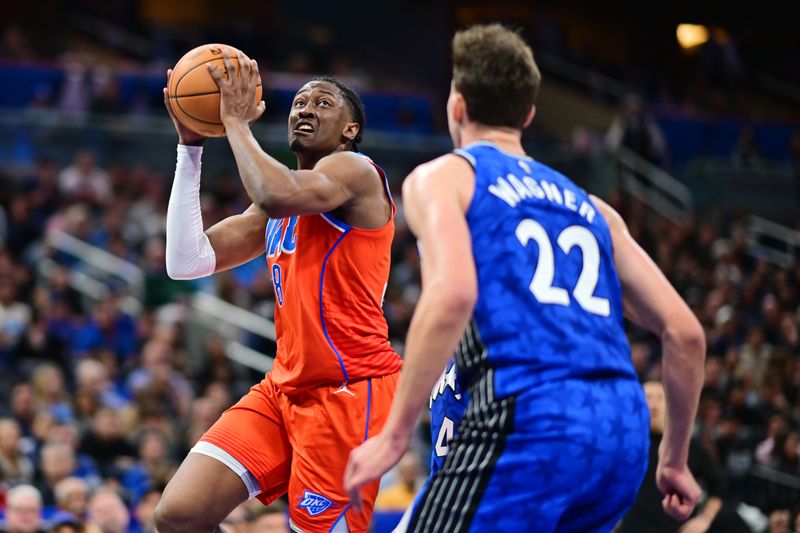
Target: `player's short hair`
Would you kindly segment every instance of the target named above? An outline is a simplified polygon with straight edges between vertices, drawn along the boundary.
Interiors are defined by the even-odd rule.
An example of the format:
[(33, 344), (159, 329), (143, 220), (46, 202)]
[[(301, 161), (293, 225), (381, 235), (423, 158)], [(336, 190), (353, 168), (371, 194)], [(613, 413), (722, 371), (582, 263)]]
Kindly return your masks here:
[(463, 95), (470, 120), (488, 126), (497, 126), (521, 129), (537, 96), (541, 80), (541, 74), (534, 60), (532, 50), (518, 34), (499, 24), (478, 25), (456, 33), (453, 40), (453, 81), (455, 90)]
[(355, 138), (349, 143), (351, 151), (358, 151), (358, 146), (362, 141), (366, 117), (364, 105), (358, 93), (333, 76), (321, 76), (313, 79), (312, 81), (326, 82), (335, 85), (346, 102), (350, 113), (351, 119), (358, 124), (359, 130)]

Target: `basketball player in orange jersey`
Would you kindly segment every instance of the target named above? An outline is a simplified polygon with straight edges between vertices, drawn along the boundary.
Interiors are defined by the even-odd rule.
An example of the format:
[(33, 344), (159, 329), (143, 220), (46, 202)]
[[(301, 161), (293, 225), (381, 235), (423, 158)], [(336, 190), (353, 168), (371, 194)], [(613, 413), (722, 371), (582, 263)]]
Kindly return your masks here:
[(389, 344), (387, 327), (382, 311), (382, 298), (388, 279), (395, 209), (383, 171), (367, 157), (356, 152), (362, 133), (365, 112), (358, 96), (334, 78), (311, 80), (296, 93), (288, 121), (288, 141), (297, 159), (298, 170), (291, 170), (261, 150), (248, 125), (261, 116), (265, 103), (253, 104), (258, 70), (255, 61), (239, 56), (240, 72), (225, 54), (227, 80), (220, 69), (208, 69), (221, 89), (221, 115), (242, 181), (253, 203), (244, 213), (227, 218), (204, 232), (199, 199), (200, 163), (203, 138), (174, 122), (179, 134), (178, 161), (167, 214), (167, 271), (175, 279), (193, 279), (229, 269), (265, 253), (276, 296), (277, 355), (272, 370), (214, 424), (193, 448), (169, 484), (155, 513), (159, 533), (221, 531), (218, 525), (237, 505), (255, 496), (266, 504), (288, 492), (291, 529), (304, 532), (367, 531), (378, 482), (361, 493), (369, 504), (357, 513), (341, 485), (349, 451), (382, 428), (393, 396), (402, 361)]

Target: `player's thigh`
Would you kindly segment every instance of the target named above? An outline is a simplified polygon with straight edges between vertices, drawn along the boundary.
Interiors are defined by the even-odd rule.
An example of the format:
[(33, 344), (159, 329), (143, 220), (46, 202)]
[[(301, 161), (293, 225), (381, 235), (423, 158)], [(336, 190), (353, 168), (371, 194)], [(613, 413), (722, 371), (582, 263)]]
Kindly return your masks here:
[(286, 492), (289, 480), (292, 452), (280, 407), (281, 395), (268, 376), (252, 388), (238, 403), (223, 413), (219, 420), (203, 435), (191, 454), (204, 454), (217, 460), (239, 475), (243, 482), (248, 488), (248, 497), (258, 497), (263, 503), (268, 503)]
[(223, 520), (237, 506), (248, 499), (248, 491), (240, 476), (220, 461), (204, 455), (190, 453), (182, 463), (166, 487), (158, 506), (156, 517), (160, 528), (168, 528), (167, 524), (184, 526), (192, 524), (199, 530), (212, 528)]
[(307, 398), (296, 398), (288, 407), (286, 417), (291, 419), (289, 436), (293, 449), (292, 471), (289, 486), (290, 516), (294, 525), (305, 531), (327, 531), (332, 527), (340, 527), (344, 521), (351, 532), (367, 531), (380, 481), (368, 484), (362, 491), (362, 512), (355, 512), (343, 487), (343, 477), (350, 451), (382, 428), (389, 411), (398, 376), (398, 374), (348, 384), (347, 390), (341, 390), (337, 387), (321, 387), (310, 392)]

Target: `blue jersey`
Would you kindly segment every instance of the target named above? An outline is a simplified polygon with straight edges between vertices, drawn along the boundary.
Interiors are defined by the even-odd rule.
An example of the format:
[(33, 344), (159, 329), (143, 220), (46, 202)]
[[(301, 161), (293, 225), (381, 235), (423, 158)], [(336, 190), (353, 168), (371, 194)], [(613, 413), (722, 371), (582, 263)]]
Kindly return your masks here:
[(432, 447), (430, 471), (432, 476), (443, 467), (446, 456), (449, 451), (449, 443), (456, 434), (458, 425), (464, 414), (468, 401), (467, 391), (461, 388), (457, 381), (455, 360), (451, 360), (444, 372), (432, 391), (429, 402), (430, 414), (430, 422), (432, 441)]
[(615, 268), (611, 235), (606, 222), (585, 192), (562, 174), (528, 157), (507, 154), (489, 142), (477, 142), (455, 152), (470, 163), (475, 173), (475, 190), (466, 217), (471, 235), (479, 292), (471, 323), (456, 355), (463, 384), (472, 383), (477, 370), (483, 367), (494, 369), (494, 396), (501, 399), (546, 382), (575, 379), (636, 378), (624, 329), (620, 283)]
[[(561, 174), (530, 158), (505, 153), (492, 144), (480, 141), (454, 152), (470, 162), (475, 174), (475, 193), (466, 213), (478, 282), (478, 296), (471, 320), (455, 354), (459, 381), (448, 380), (449, 371), (436, 391), (443, 396), (454, 382), (453, 392), (469, 393), (469, 402), (448, 443), (449, 453), (417, 498), (408, 519), (408, 532), (559, 531), (610, 531), (634, 499), (645, 473), (648, 448), (648, 410), (632, 364), (623, 324), (621, 286), (615, 269), (610, 229), (587, 194)], [(432, 408), (453, 408), (452, 397), (433, 398)]]

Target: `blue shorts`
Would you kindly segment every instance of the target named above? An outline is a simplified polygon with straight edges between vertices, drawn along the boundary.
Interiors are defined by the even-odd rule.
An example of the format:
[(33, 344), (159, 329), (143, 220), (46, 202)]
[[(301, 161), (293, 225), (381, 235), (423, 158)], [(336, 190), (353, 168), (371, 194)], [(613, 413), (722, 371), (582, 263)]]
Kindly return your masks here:
[(527, 531), (548, 532), (609, 532), (634, 501), (646, 470), (649, 450), (649, 415), (641, 385), (633, 380), (565, 381), (548, 383), (514, 396), (498, 400), (493, 397), (492, 370), (470, 388), (470, 404), (453, 441), (443, 469), (431, 479), (415, 503), (408, 528), (409, 532)]

